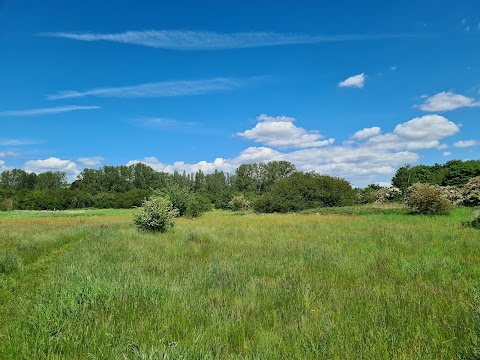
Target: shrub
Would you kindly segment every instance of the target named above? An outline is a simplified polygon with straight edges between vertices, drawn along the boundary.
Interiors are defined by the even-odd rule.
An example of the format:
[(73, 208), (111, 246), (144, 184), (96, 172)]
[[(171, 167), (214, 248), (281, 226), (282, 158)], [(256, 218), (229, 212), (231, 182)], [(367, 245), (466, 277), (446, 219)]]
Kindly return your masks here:
[(198, 217), (202, 215), (202, 213), (209, 211), (212, 209), (212, 205), (208, 197), (202, 195), (194, 194), (196, 195), (191, 196), (186, 209), (185, 215), (190, 218), (194, 218)]
[(237, 195), (239, 196), (235, 196), (229, 201), (228, 206), (230, 210), (235, 211), (248, 210), (250, 206), (250, 202), (242, 195)]
[(140, 210), (140, 213), (135, 216), (134, 222), (139, 229), (156, 232), (165, 232), (174, 226), (175, 219), (178, 215), (178, 210), (174, 208), (172, 202), (166, 197), (154, 196), (147, 200), (144, 201)]
[(328, 207), (353, 205), (357, 195), (355, 191), (347, 181), (343, 179), (324, 175), (320, 175), (313, 173), (303, 173), (297, 172), (273, 185), (271, 191), (257, 198), (253, 205), (255, 211), (260, 212), (279, 212), (300, 211), (317, 207)]
[(19, 261), (18, 257), (9, 252), (4, 252), (0, 254), (0, 273), (8, 274), (13, 272), (19, 269), (20, 265), (20, 261)]
[(480, 204), (480, 176), (478, 176), (469, 180), (469, 181), (465, 187), (463, 194), (464, 202), (465, 206), (479, 206)]
[(409, 207), (413, 208), (415, 212), (423, 214), (447, 214), (451, 211), (452, 204), (445, 196), (443, 190), (437, 186), (426, 184), (422, 184), (418, 183), (409, 188), (406, 203)]
[(480, 229), (480, 211), (476, 211), (474, 215), (474, 218), (471, 220), (463, 223), (464, 226), (471, 227), (476, 229)]

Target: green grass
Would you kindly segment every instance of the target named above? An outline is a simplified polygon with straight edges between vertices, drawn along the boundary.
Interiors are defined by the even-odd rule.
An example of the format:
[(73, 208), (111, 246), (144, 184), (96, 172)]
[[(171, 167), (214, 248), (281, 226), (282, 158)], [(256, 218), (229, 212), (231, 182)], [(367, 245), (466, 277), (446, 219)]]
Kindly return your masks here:
[(138, 232), (133, 225), (133, 210), (90, 210), (79, 213), (54, 211), (54, 217), (44, 217), (44, 212), (15, 212), (14, 216), (0, 212), (0, 250), (17, 258), (21, 265), (0, 277), (0, 359), (160, 359), (164, 358), (211, 359), (245, 358), (326, 359), (475, 359), (479, 358), (480, 320), (480, 231), (463, 227), (460, 222), (471, 219), (472, 209), (458, 208), (449, 216), (420, 216), (398, 211), (373, 211), (368, 209), (352, 214), (345, 209), (321, 214), (256, 215), (247, 213), (213, 212), (195, 220), (179, 219), (173, 232), (158, 234)]

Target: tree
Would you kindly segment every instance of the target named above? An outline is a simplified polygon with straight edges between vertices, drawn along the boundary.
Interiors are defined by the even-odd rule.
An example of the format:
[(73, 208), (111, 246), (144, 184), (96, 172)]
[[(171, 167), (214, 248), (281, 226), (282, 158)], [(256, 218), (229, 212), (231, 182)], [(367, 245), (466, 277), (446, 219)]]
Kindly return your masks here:
[(36, 180), (35, 189), (40, 190), (49, 190), (62, 189), (66, 188), (67, 182), (67, 176), (65, 172), (55, 171), (56, 172), (48, 171), (37, 175)]

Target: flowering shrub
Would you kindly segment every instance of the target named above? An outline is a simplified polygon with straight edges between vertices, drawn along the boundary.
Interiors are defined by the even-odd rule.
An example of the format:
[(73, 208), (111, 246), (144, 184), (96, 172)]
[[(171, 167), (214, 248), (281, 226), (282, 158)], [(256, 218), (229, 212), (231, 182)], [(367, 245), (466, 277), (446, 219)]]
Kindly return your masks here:
[(149, 200), (145, 200), (142, 205), (140, 213), (136, 215), (134, 221), (137, 227), (142, 230), (163, 232), (167, 231), (174, 226), (175, 219), (178, 215), (179, 211), (173, 207), (172, 203), (168, 198), (156, 196), (152, 196)]
[(426, 184), (416, 183), (408, 189), (408, 193), (406, 203), (409, 207), (413, 208), (415, 212), (423, 214), (447, 214), (451, 211), (452, 204), (445, 196), (444, 191), (437, 186)]
[(233, 211), (248, 210), (250, 206), (250, 202), (242, 195), (237, 195), (239, 196), (235, 196), (229, 201), (228, 205), (229, 209)]

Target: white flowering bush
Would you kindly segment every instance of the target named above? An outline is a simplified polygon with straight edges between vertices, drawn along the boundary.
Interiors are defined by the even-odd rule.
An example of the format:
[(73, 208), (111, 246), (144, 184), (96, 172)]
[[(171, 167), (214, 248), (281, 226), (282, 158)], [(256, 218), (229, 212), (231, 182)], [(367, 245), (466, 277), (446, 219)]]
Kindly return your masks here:
[(242, 195), (237, 195), (239, 196), (235, 196), (229, 201), (228, 205), (229, 209), (233, 211), (248, 210), (250, 206), (250, 202)]
[(137, 227), (142, 230), (157, 232), (165, 232), (174, 227), (175, 219), (179, 213), (178, 209), (174, 208), (172, 203), (167, 197), (154, 196), (147, 200), (144, 201), (141, 207), (140, 213), (135, 216), (134, 221)]
[(417, 183), (413, 185), (407, 190), (408, 192), (406, 203), (409, 207), (413, 208), (415, 212), (423, 214), (447, 214), (451, 211), (452, 204), (445, 196), (444, 192), (440, 187), (428, 184)]

